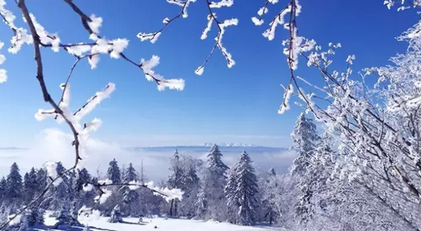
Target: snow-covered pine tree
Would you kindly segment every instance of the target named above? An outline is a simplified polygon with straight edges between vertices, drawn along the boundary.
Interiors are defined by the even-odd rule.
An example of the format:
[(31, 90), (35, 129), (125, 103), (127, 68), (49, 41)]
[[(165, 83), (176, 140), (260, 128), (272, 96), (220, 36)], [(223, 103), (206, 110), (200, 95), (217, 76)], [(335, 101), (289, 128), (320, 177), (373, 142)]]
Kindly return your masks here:
[(36, 192), (37, 195), (41, 193), (45, 188), (47, 184), (47, 175), (46, 171), (42, 168), (41, 168), (36, 171), (36, 179), (37, 183)]
[(262, 199), (260, 213), (261, 211), (261, 219), (267, 221), (271, 225), (275, 221), (275, 217), (278, 216), (275, 204), (274, 205), (273, 201), (277, 194), (279, 194), (278, 189), (278, 184), (279, 180), (278, 180), (276, 172), (274, 168), (271, 168), (269, 171), (259, 175), (259, 187), (261, 194)]
[(123, 222), (122, 215), (120, 210), (120, 206), (118, 205), (116, 205), (113, 209), (111, 213), (111, 215), (109, 221), (111, 223), (118, 223)]
[(57, 229), (58, 228), (62, 225), (66, 225), (69, 224), (70, 220), (70, 204), (67, 200), (61, 207), (60, 211), (59, 209), (59, 214), (57, 218), (57, 222), (54, 227)]
[(34, 207), (33, 207), (27, 210), (27, 216), (28, 226), (31, 227), (35, 226), (36, 225), (40, 225), (44, 224), (44, 217), (43, 219), (44, 212), (42, 209)]
[(180, 189), (184, 192), (183, 196), (183, 200), (178, 202), (179, 206), (179, 214), (190, 218), (194, 216), (196, 211), (196, 207), (195, 204), (198, 199), (197, 195), (198, 195), (200, 188), (200, 179), (197, 173), (197, 169), (199, 169), (202, 164), (202, 161), (195, 158), (189, 155), (182, 155), (181, 158), (182, 165), (184, 170), (183, 171), (182, 181), (183, 183)]
[(109, 163), (109, 167), (107, 171), (107, 178), (113, 182), (115, 184), (120, 184), (121, 182), (121, 176), (120, 169), (116, 160), (114, 159)]
[(311, 209), (311, 199), (313, 192), (311, 186), (314, 180), (310, 173), (311, 166), (315, 152), (321, 138), (317, 135), (316, 126), (311, 118), (306, 118), (305, 114), (301, 113), (298, 118), (291, 136), (293, 140), (293, 148), (298, 152), (298, 157), (294, 161), (292, 167), (291, 172), (296, 181), (301, 192), (296, 205), (296, 216), (299, 223), (305, 226), (311, 217), (312, 212)]
[(0, 201), (6, 201), (7, 199), (7, 184), (6, 179), (7, 178), (3, 177), (2, 178), (0, 181)]
[(9, 204), (18, 204), (21, 202), (22, 196), (22, 188), (23, 190), (22, 178), (19, 172), (19, 168), (17, 164), (13, 163), (10, 169), (10, 172), (6, 179), (6, 193), (8, 200)]
[[(176, 150), (170, 161), (170, 166), (169, 170), (171, 171), (171, 175), (170, 175), (167, 183), (170, 188), (180, 188), (180, 190), (183, 186), (183, 180), (184, 170), (182, 164), (180, 160), (180, 155), (177, 150)], [(177, 215), (177, 206), (178, 201), (176, 199), (172, 199), (170, 202), (169, 215), (171, 217), (176, 217)]]
[(76, 201), (77, 199), (77, 207), (79, 208), (84, 205), (90, 207), (94, 206), (94, 199), (96, 195), (95, 191), (93, 190), (84, 191), (83, 188), (85, 186), (86, 182), (92, 182), (93, 184), (93, 180), (90, 174), (86, 168), (77, 171), (77, 173), (74, 179), (73, 185)]
[[(127, 215), (133, 215), (132, 213), (134, 212), (132, 207), (133, 207), (136, 202), (139, 198), (139, 194), (136, 190), (132, 190), (128, 187), (126, 186), (122, 188), (123, 192), (123, 201), (127, 206)], [(123, 183), (129, 183), (134, 181), (138, 181), (138, 177), (135, 169), (132, 164), (131, 162), (128, 167), (125, 171), (125, 175), (123, 177)]]
[(124, 183), (128, 183), (132, 181), (136, 181), (138, 180), (138, 176), (136, 171), (132, 164), (133, 163), (129, 163), (129, 167), (127, 168), (124, 177), (123, 175)]
[(227, 171), (229, 168), (223, 163), (222, 158), (222, 154), (219, 149), (218, 145), (214, 144), (211, 148), (207, 156), (206, 167), (203, 174), (203, 186), (201, 190), (198, 199), (197, 208), (197, 218), (202, 219), (213, 219), (221, 221), (225, 220), (227, 216), (227, 206), (224, 191), (227, 179)]
[(24, 197), (25, 203), (27, 203), (33, 199), (37, 192), (37, 189), (38, 185), (36, 172), (34, 168), (31, 168), (30, 172), (25, 174), (24, 177), (24, 182), (23, 187), (24, 185), (23, 193), (24, 191)]
[(260, 202), (260, 198), (258, 186), (258, 182), (252, 162), (248, 154), (245, 151), (241, 156), (239, 161), (230, 172), (227, 185), (225, 189), (227, 200), (227, 204), (234, 213), (230, 213), (230, 221), (242, 225), (253, 225), (257, 220), (257, 210), (259, 206)]
[(19, 225), (19, 229), (18, 227), (17, 231), (28, 231), (29, 226), (28, 221), (28, 216), (30, 215), (30, 211), (27, 211), (27, 210), (23, 212), (21, 216), (21, 219)]

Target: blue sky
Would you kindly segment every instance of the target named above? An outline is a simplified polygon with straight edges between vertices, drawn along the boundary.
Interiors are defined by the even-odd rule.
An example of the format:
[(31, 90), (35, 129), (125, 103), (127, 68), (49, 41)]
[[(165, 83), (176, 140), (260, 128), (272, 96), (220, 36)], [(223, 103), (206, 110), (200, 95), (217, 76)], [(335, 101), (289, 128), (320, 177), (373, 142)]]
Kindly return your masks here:
[[(235, 17), (239, 18), (239, 27), (229, 27), (223, 42), (236, 61), (236, 65), (228, 70), (220, 52), (215, 53), (202, 76), (195, 76), (194, 71), (205, 59), (213, 44), (214, 30), (209, 35), (208, 40), (200, 41), (200, 35), (206, 24), (206, 6), (199, 0), (189, 8), (189, 17), (171, 24), (155, 44), (140, 41), (136, 36), (138, 32), (152, 32), (161, 27), (163, 18), (172, 16), (179, 11), (179, 7), (169, 4), (164, 0), (112, 1), (105, 4), (103, 0), (75, 1), (89, 15), (94, 13), (104, 19), (100, 34), (110, 39), (127, 37), (130, 41), (126, 54), (134, 60), (148, 59), (154, 54), (161, 56), (161, 62), (156, 71), (168, 78), (184, 78), (186, 82), (185, 90), (181, 92), (167, 90), (160, 93), (153, 82), (147, 82), (140, 71), (122, 60), (113, 60), (103, 55), (97, 69), (91, 70), (85, 61), (75, 71), (72, 81), (72, 109), (76, 109), (97, 91), (101, 89), (109, 82), (116, 82), (117, 89), (110, 99), (105, 100), (86, 120), (98, 117), (105, 122), (94, 137), (111, 142), (117, 142), (125, 146), (187, 145), (208, 142), (240, 142), (271, 146), (287, 147), (290, 143), (289, 135), (293, 128), (295, 119), (302, 109), (294, 107), (284, 115), (278, 115), (277, 110), (282, 100), (283, 93), (279, 85), (288, 81), (288, 71), (280, 42), (287, 37), (286, 31), (279, 29), (275, 41), (269, 42), (261, 35), (267, 26), (257, 27), (250, 21), (264, 1), (235, 1), (234, 7), (218, 9), (217, 13), (220, 19)], [(393, 39), (417, 21), (418, 15), (413, 11), (398, 13), (383, 6), (381, 0), (375, 1), (360, 0), (350, 1), (325, 0), (321, 1), (302, 1), (303, 11), (298, 19), (299, 33), (325, 46), (330, 42), (342, 42), (342, 48), (335, 59), (339, 67), (344, 67), (347, 54), (356, 54), (355, 69), (388, 64), (388, 58), (405, 50), (406, 44)], [(0, 146), (29, 147), (44, 128), (58, 127), (66, 132), (67, 127), (50, 120), (38, 122), (33, 117), (38, 108), (50, 108), (43, 101), (35, 75), (35, 64), (33, 60), (32, 47), (26, 46), (16, 55), (6, 54), (7, 59), (3, 66), (8, 70), (9, 81), (0, 86)], [(87, 36), (77, 16), (61, 1), (39, 0), (28, 2), (28, 6), (48, 32), (57, 32), (63, 42), (73, 42), (86, 41)], [(52, 95), (57, 99), (60, 95), (59, 84), (63, 82), (74, 59), (64, 52), (54, 53), (49, 49), (43, 50), (45, 69), (45, 78)], [(0, 40), (8, 47), (11, 33), (4, 25), (0, 25)], [(319, 78), (301, 62), (298, 74), (311, 79)], [(269, 18), (284, 5), (280, 3), (269, 9)], [(18, 13), (12, 1), (8, 1), (8, 8)]]

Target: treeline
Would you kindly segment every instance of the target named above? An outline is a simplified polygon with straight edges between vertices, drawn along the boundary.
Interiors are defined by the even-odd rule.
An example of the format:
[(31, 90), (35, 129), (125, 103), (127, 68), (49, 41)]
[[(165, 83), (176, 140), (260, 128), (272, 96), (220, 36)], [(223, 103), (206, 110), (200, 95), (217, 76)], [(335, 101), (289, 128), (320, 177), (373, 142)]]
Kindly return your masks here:
[[(249, 155), (245, 152), (241, 154), (237, 163), (229, 168), (222, 160), (223, 155), (216, 144), (209, 151), (205, 161), (192, 156), (175, 151), (170, 160), (170, 174), (168, 178), (157, 183), (161, 188), (180, 189), (184, 192), (182, 199), (170, 199), (160, 196), (148, 187), (133, 187), (130, 182), (137, 182), (141, 185), (148, 185), (142, 162), (140, 171), (136, 171), (132, 163), (126, 166), (120, 166), (116, 159), (112, 160), (105, 176), (92, 176), (86, 169), (70, 172), (62, 177), (62, 181), (52, 187), (47, 186), (51, 180), (44, 169), (32, 169), (22, 177), (16, 162), (11, 166), (10, 174), (0, 181), (0, 219), (2, 223), (8, 220), (8, 215), (21, 210), (25, 204), (29, 206), (18, 222), (8, 227), (9, 230), (24, 230), (28, 227), (42, 225), (44, 212), (49, 209), (58, 220), (56, 227), (63, 225), (81, 225), (79, 214), (95, 210), (103, 216), (110, 216), (109, 222), (122, 222), (125, 217), (143, 217), (153, 215), (179, 218), (223, 221), (243, 225), (253, 225), (257, 223), (275, 224), (288, 230), (416, 230), (409, 221), (402, 216), (402, 211), (410, 213), (415, 210), (397, 205), (392, 206), (386, 202), (385, 197), (378, 194), (373, 184), (368, 184), (362, 180), (366, 170), (371, 169), (369, 164), (357, 167), (347, 164), (353, 159), (346, 159), (346, 154), (349, 150), (332, 141), (332, 137), (327, 133), (320, 134), (312, 120), (301, 113), (292, 132), (293, 147), (298, 154), (288, 174), (278, 175), (273, 168), (267, 172), (256, 173)], [(100, 190), (91, 186), (97, 183), (113, 182)], [(59, 162), (56, 166), (58, 175), (66, 170)], [(33, 200), (44, 192), (48, 190), (40, 200)]]
[[(230, 169), (222, 160), (223, 155), (216, 144), (209, 151), (205, 161), (186, 154), (181, 154), (176, 150), (170, 160), (170, 174), (168, 179), (158, 182), (158, 187), (176, 188), (184, 191), (182, 200), (176, 199), (167, 201), (162, 197), (145, 187), (131, 188), (130, 182), (148, 183), (147, 177), (144, 173), (143, 162), (138, 172), (132, 163), (122, 167), (115, 158), (110, 163), (105, 176), (94, 176), (86, 169), (72, 171), (63, 175), (61, 182), (48, 189), (47, 185), (51, 182), (44, 168), (37, 169), (33, 168), (22, 176), (16, 162), (10, 167), (10, 173), (0, 181), (0, 215), (1, 223), (7, 221), (9, 215), (17, 213), (26, 205), (30, 205), (17, 224), (9, 226), (9, 230), (17, 230), (23, 227), (39, 226), (43, 224), (43, 216), (46, 210), (52, 211), (58, 221), (55, 227), (66, 225), (82, 225), (78, 219), (82, 208), (88, 208), (99, 210), (103, 216), (110, 216), (110, 222), (121, 222), (125, 216), (140, 217), (154, 215), (195, 219), (226, 221), (237, 224), (250, 225), (257, 223), (275, 221), (273, 210), (265, 201), (264, 188), (268, 179), (257, 176), (249, 155), (245, 152), (241, 154), (238, 163)], [(86, 182), (97, 183), (103, 180), (112, 182), (113, 186), (107, 186), (107, 190), (113, 191), (103, 204), (98, 199), (98, 193), (96, 189), (88, 189)], [(62, 174), (66, 169), (59, 161), (56, 166), (57, 174)], [(35, 200), (44, 190), (48, 190), (42, 198)], [(275, 175), (274, 169), (269, 173)]]

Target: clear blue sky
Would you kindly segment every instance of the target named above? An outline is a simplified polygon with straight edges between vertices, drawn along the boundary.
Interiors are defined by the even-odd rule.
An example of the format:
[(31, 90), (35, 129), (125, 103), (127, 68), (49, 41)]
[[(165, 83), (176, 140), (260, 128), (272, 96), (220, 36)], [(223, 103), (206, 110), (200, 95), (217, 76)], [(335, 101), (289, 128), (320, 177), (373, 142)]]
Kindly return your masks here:
[[(130, 39), (127, 55), (133, 59), (150, 58), (153, 53), (161, 56), (161, 63), (156, 71), (168, 78), (184, 78), (186, 82), (185, 90), (181, 92), (167, 90), (159, 93), (154, 83), (147, 81), (139, 70), (121, 60), (114, 60), (102, 55), (98, 68), (91, 71), (86, 61), (78, 67), (72, 79), (72, 108), (77, 109), (95, 92), (110, 82), (116, 83), (117, 90), (110, 99), (105, 100), (87, 119), (98, 117), (105, 123), (94, 136), (98, 138), (128, 146), (191, 144), (210, 142), (246, 142), (271, 146), (286, 146), (290, 144), (289, 136), (295, 120), (301, 109), (294, 107), (284, 115), (277, 115), (277, 110), (282, 100), (282, 91), (279, 85), (288, 81), (288, 71), (280, 42), (286, 38), (286, 31), (279, 29), (275, 40), (269, 43), (261, 34), (267, 26), (257, 27), (250, 21), (264, 1), (236, 0), (234, 7), (216, 10), (220, 19), (238, 17), (240, 26), (228, 28), (224, 43), (238, 64), (228, 70), (220, 53), (215, 54), (202, 76), (195, 76), (194, 71), (206, 57), (213, 44), (214, 31), (210, 33), (207, 41), (200, 41), (200, 35), (206, 24), (206, 9), (203, 1), (199, 0), (189, 8), (189, 18), (176, 21), (163, 33), (156, 44), (141, 42), (136, 36), (138, 32), (152, 32), (161, 27), (163, 18), (173, 16), (180, 9), (164, 0), (142, 1), (121, 0), (117, 1), (92, 0), (88, 1), (74, 0), (89, 15), (93, 13), (104, 18), (101, 34), (111, 39), (120, 37)], [(418, 17), (415, 11), (398, 13), (383, 6), (381, 0), (374, 1), (360, 0), (350, 1), (324, 0), (320, 1), (302, 1), (303, 9), (298, 21), (300, 35), (315, 39), (325, 47), (330, 42), (341, 42), (343, 47), (338, 54), (336, 61), (340, 67), (348, 54), (356, 54), (355, 69), (387, 64), (390, 56), (404, 51), (406, 44), (393, 39), (416, 22)], [(14, 146), (27, 147), (44, 128), (59, 127), (67, 129), (64, 125), (57, 125), (51, 120), (37, 122), (33, 116), (38, 108), (50, 108), (43, 102), (35, 74), (35, 66), (32, 47), (26, 46), (16, 55), (6, 54), (7, 59), (3, 66), (8, 70), (9, 81), (0, 86), (0, 146)], [(78, 18), (62, 1), (37, 0), (27, 2), (30, 9), (49, 32), (57, 32), (63, 42), (84, 42), (88, 35), (83, 29)], [(74, 59), (64, 52), (54, 53), (49, 49), (44, 49), (45, 79), (55, 99), (60, 96), (59, 84), (64, 81)], [(1, 23), (0, 40), (5, 43), (4, 54), (12, 33)], [(310, 78), (318, 78), (301, 63), (298, 74)], [(280, 3), (271, 7), (269, 13), (270, 17), (284, 5)], [(18, 13), (12, 1), (7, 1), (11, 10)]]

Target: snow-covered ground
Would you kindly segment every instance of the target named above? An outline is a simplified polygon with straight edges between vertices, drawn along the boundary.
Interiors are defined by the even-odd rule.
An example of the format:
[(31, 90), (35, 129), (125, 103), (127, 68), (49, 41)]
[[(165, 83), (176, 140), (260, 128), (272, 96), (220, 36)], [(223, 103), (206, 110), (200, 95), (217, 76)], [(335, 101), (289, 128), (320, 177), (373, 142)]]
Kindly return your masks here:
[[(267, 227), (254, 227), (240, 226), (227, 223), (222, 223), (214, 221), (203, 221), (180, 219), (149, 218), (144, 218), (143, 223), (139, 224), (137, 218), (124, 218), (125, 223), (111, 223), (107, 222), (108, 217), (102, 217), (97, 220), (94, 220), (89, 223), (92, 231), (137, 231), (135, 230), (146, 231), (158, 230), (167, 231), (265, 231), (274, 230), (273, 228)], [(55, 218), (47, 217), (46, 215), (45, 221), (46, 225), (52, 227), (56, 222)], [(57, 230), (69, 230), (75, 231), (84, 229), (77, 227), (69, 227), (67, 228), (63, 227)], [(58, 229), (36, 229), (34, 230), (56, 230)]]

